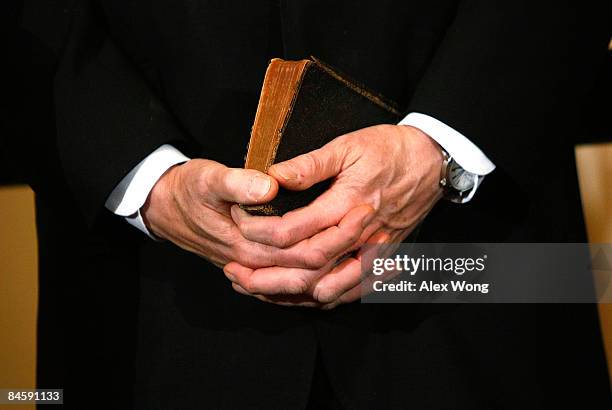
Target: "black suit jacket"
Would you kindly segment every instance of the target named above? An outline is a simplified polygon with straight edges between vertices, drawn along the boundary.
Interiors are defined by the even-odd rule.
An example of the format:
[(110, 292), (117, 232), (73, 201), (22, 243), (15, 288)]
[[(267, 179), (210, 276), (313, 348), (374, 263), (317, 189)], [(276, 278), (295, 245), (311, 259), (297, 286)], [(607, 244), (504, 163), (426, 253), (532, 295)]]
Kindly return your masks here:
[[(180, 409), (197, 408), (304, 408), (317, 354), (322, 358), (336, 394), (346, 408), (488, 409), (556, 408), (562, 404), (610, 406), (610, 394), (595, 308), (588, 305), (348, 305), (331, 312), (315, 312), (267, 305), (234, 293), (219, 269), (169, 243), (150, 242), (103, 208), (105, 198), (131, 168), (164, 142), (174, 144), (190, 155), (213, 159), (231, 166), (241, 166), (265, 68), (270, 58), (301, 59), (313, 54), (397, 102), (406, 112), (417, 111), (434, 116), (468, 136), (498, 165), (470, 205), (438, 204), (423, 226), (421, 240), (550, 242), (585, 241), (572, 144), (581, 133), (581, 106), (607, 49), (610, 13), (597, 3), (460, 1), (255, 1), (75, 1), (70, 30), (55, 82), (58, 160), (74, 204), (68, 209), (82, 216), (71, 258), (61, 259), (70, 275), (58, 275), (47, 282), (66, 336), (62, 373), (43, 372), (42, 384), (62, 383), (69, 403), (77, 404), (90, 380), (99, 381), (123, 401), (108, 396), (94, 403), (106, 408)], [(58, 214), (49, 213), (43, 218), (51, 222)]]

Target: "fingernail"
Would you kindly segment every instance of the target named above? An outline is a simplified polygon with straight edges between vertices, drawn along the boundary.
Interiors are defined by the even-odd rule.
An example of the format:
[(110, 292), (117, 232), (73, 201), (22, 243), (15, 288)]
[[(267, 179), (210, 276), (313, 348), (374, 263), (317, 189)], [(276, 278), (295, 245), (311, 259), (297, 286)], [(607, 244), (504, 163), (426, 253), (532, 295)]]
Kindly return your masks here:
[(374, 219), (375, 213), (374, 211), (370, 211), (365, 217), (362, 222), (362, 228), (366, 228), (372, 221)]
[(389, 235), (385, 234), (386, 235), (382, 235), (377, 239), (376, 244), (377, 245), (382, 245), (386, 244), (389, 240), (390, 239)]
[(286, 180), (290, 180), (297, 179), (297, 174), (293, 168), (290, 166), (287, 165), (283, 166), (276, 166), (274, 170), (276, 174), (277, 174), (282, 178)]
[(235, 274), (231, 272), (226, 268), (225, 267), (224, 272), (225, 274), (228, 279), (233, 282), (235, 281)]
[(269, 177), (267, 177), (260, 175), (256, 175), (252, 178), (248, 193), (249, 196), (254, 199), (259, 199), (265, 196), (270, 190), (271, 184)]
[(239, 205), (233, 205), (230, 209), (231, 216), (234, 221), (234, 222), (238, 222), (238, 220), (246, 216), (248, 217), (249, 215), (248, 213), (241, 209)]

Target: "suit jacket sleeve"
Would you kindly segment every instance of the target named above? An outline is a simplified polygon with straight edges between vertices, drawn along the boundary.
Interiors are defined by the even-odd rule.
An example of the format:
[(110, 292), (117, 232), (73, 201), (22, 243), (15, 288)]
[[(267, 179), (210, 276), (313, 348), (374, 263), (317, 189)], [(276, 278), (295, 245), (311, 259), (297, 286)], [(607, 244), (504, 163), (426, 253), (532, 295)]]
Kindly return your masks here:
[(500, 168), (518, 181), (528, 177), (534, 172), (540, 172), (548, 160), (554, 168), (554, 161), (563, 161), (573, 155), (574, 139), (579, 132), (580, 111), (598, 64), (604, 61), (610, 34), (610, 11), (605, 2), (523, 1), (466, 0), (460, 3), (455, 17), (415, 92), (410, 104), (410, 111), (421, 112), (435, 117), (467, 136)]
[(131, 169), (159, 146), (168, 143), (183, 148), (189, 145), (188, 140), (135, 67), (122, 53), (106, 30), (100, 13), (89, 1), (75, 2), (74, 18), (65, 50), (55, 79), (56, 111), (59, 152), (66, 178), (88, 222), (92, 224), (103, 210), (105, 201), (112, 190)]

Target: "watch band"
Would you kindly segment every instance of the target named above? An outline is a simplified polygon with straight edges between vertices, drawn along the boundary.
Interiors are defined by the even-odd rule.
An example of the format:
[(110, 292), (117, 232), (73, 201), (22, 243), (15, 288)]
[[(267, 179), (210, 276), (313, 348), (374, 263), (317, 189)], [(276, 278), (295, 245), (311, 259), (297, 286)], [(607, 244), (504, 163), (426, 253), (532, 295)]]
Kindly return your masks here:
[(441, 174), (439, 183), (443, 190), (443, 197), (447, 200), (457, 203), (463, 203), (470, 199), (478, 185), (479, 177), (474, 173), (474, 184), (471, 188), (464, 191), (461, 191), (455, 188), (450, 181), (450, 171), (451, 165), (454, 161), (451, 155), (445, 150), (441, 148), (443, 156), (443, 161), (441, 169)]
[(439, 183), (442, 188), (446, 189), (449, 184), (448, 183), (448, 171), (451, 160), (452, 162), (452, 158), (442, 147), (441, 150), (443, 157), (443, 161), (441, 170), (441, 174)]

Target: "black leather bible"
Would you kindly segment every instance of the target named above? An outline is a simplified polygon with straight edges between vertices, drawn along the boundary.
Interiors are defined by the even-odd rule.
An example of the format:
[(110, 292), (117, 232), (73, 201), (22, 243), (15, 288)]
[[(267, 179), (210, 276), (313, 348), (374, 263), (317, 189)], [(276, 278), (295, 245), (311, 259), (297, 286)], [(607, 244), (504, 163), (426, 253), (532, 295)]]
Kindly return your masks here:
[[(284, 161), (321, 147), (336, 137), (359, 129), (378, 124), (396, 124), (400, 119), (400, 114), (395, 105), (381, 96), (370, 91), (341, 73), (316, 59), (293, 61), (273, 59), (267, 68), (246, 156), (245, 168), (256, 169), (265, 173), (272, 164)], [(319, 183), (304, 191), (291, 191), (281, 188), (276, 198), (265, 204), (241, 206), (250, 213), (260, 215), (281, 215), (291, 210), (307, 205), (328, 188), (330, 180)]]

